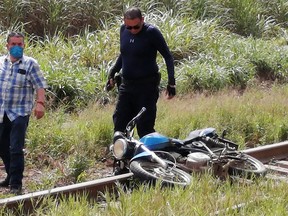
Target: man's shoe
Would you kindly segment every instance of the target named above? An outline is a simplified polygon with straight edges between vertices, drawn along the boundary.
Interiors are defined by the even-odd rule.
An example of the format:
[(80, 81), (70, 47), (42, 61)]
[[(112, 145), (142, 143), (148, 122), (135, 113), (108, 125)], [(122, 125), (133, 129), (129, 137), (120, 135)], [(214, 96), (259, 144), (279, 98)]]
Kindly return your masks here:
[(11, 186), (10, 189), (10, 193), (17, 195), (21, 195), (22, 193), (22, 186)]
[(7, 177), (6, 179), (0, 182), (0, 187), (8, 187), (9, 185), (9, 180)]

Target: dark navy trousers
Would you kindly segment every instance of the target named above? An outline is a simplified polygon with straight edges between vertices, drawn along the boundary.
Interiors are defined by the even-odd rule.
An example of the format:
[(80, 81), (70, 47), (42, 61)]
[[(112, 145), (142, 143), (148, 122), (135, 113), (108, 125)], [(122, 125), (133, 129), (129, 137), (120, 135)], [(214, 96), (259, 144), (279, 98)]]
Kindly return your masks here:
[(157, 101), (159, 97), (159, 91), (158, 82), (154, 82), (142, 83), (133, 82), (127, 83), (123, 82), (119, 87), (118, 98), (115, 111), (113, 115), (114, 128), (114, 132), (119, 131), (124, 132), (127, 124), (141, 109), (143, 106), (147, 109), (143, 115), (139, 120), (137, 127), (137, 131), (140, 138), (145, 135), (149, 133), (155, 132), (154, 126), (156, 117), (157, 107)]
[(23, 116), (17, 117), (14, 121), (10, 121), (5, 113), (3, 121), (0, 125), (0, 156), (2, 159), (5, 166), (5, 169), (10, 180), (10, 186), (22, 186), (22, 182), (24, 169), (24, 154), (23, 150), (25, 141), (25, 136), (28, 125), (29, 120), (29, 116)]

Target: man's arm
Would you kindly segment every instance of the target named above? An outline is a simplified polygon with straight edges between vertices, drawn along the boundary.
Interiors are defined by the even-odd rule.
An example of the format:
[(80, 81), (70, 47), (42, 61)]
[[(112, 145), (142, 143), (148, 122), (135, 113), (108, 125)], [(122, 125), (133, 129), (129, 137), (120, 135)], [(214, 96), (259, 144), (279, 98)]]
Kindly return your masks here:
[(122, 66), (122, 58), (121, 54), (120, 54), (117, 59), (115, 64), (114, 65), (110, 70), (108, 75), (108, 79), (112, 79), (111, 78), (113, 79), (115, 74), (121, 70)]
[(45, 113), (45, 89), (43, 88), (39, 88), (36, 93), (36, 98), (34, 114), (37, 119), (39, 119), (43, 117)]
[(175, 86), (174, 67), (174, 59), (164, 38), (162, 34), (159, 29), (155, 28), (153, 28), (152, 32), (153, 36), (152, 40), (157, 49), (163, 57), (165, 61), (167, 69), (168, 75), (168, 85)]
[(115, 64), (110, 70), (108, 74), (108, 79), (105, 87), (106, 91), (110, 91), (115, 86), (115, 82), (114, 78), (115, 74), (121, 70), (122, 66), (122, 59), (121, 54), (120, 54)]
[(168, 82), (166, 91), (167, 99), (172, 99), (176, 94), (176, 85), (175, 78), (174, 73), (175, 75), (174, 68), (174, 59), (163, 36), (161, 32), (156, 28), (154, 28), (153, 35), (154, 35), (153, 42), (154, 42), (157, 49), (163, 57), (165, 61), (167, 69), (168, 75)]

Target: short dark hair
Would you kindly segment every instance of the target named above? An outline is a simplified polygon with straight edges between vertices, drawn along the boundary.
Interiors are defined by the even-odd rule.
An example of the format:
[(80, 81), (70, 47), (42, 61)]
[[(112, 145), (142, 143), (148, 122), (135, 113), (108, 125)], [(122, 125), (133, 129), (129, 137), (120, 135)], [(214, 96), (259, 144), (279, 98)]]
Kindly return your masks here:
[(128, 9), (124, 14), (124, 18), (127, 19), (135, 19), (137, 18), (142, 19), (142, 14), (140, 9), (136, 7), (132, 7)]
[(16, 32), (12, 31), (14, 32), (10, 32), (7, 37), (7, 43), (9, 43), (10, 38), (13, 37), (20, 37), (24, 39), (24, 34), (20, 32)]

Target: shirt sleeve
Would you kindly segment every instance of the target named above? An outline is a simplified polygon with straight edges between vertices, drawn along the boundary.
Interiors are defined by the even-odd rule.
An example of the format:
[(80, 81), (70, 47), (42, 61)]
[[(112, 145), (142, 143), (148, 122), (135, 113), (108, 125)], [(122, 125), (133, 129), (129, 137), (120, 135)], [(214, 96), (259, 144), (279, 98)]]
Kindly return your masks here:
[(122, 59), (121, 54), (120, 54), (117, 59), (115, 64), (114, 65), (110, 70), (108, 76), (109, 79), (114, 78), (115, 73), (119, 72), (121, 70), (122, 66)]
[(43, 74), (41, 70), (39, 65), (35, 59), (30, 58), (29, 60), (30, 62), (30, 74), (31, 82), (34, 88), (37, 89), (44, 88), (44, 89), (48, 88), (48, 86)]
[[(109, 72), (108, 77), (110, 79), (114, 77), (115, 73), (119, 72), (122, 68), (122, 57), (120, 53), (116, 61), (116, 62), (112, 68), (111, 68)], [(120, 39), (121, 37), (122, 32), (125, 30), (125, 25), (123, 25), (125, 24), (121, 25), (120, 30)]]
[(160, 30), (155, 27), (153, 27), (150, 29), (152, 36), (151, 34), (151, 39), (154, 45), (163, 57), (165, 61), (167, 69), (168, 75), (168, 84), (171, 85), (175, 85), (175, 80), (174, 73), (175, 75), (174, 68), (174, 59), (164, 38)]

